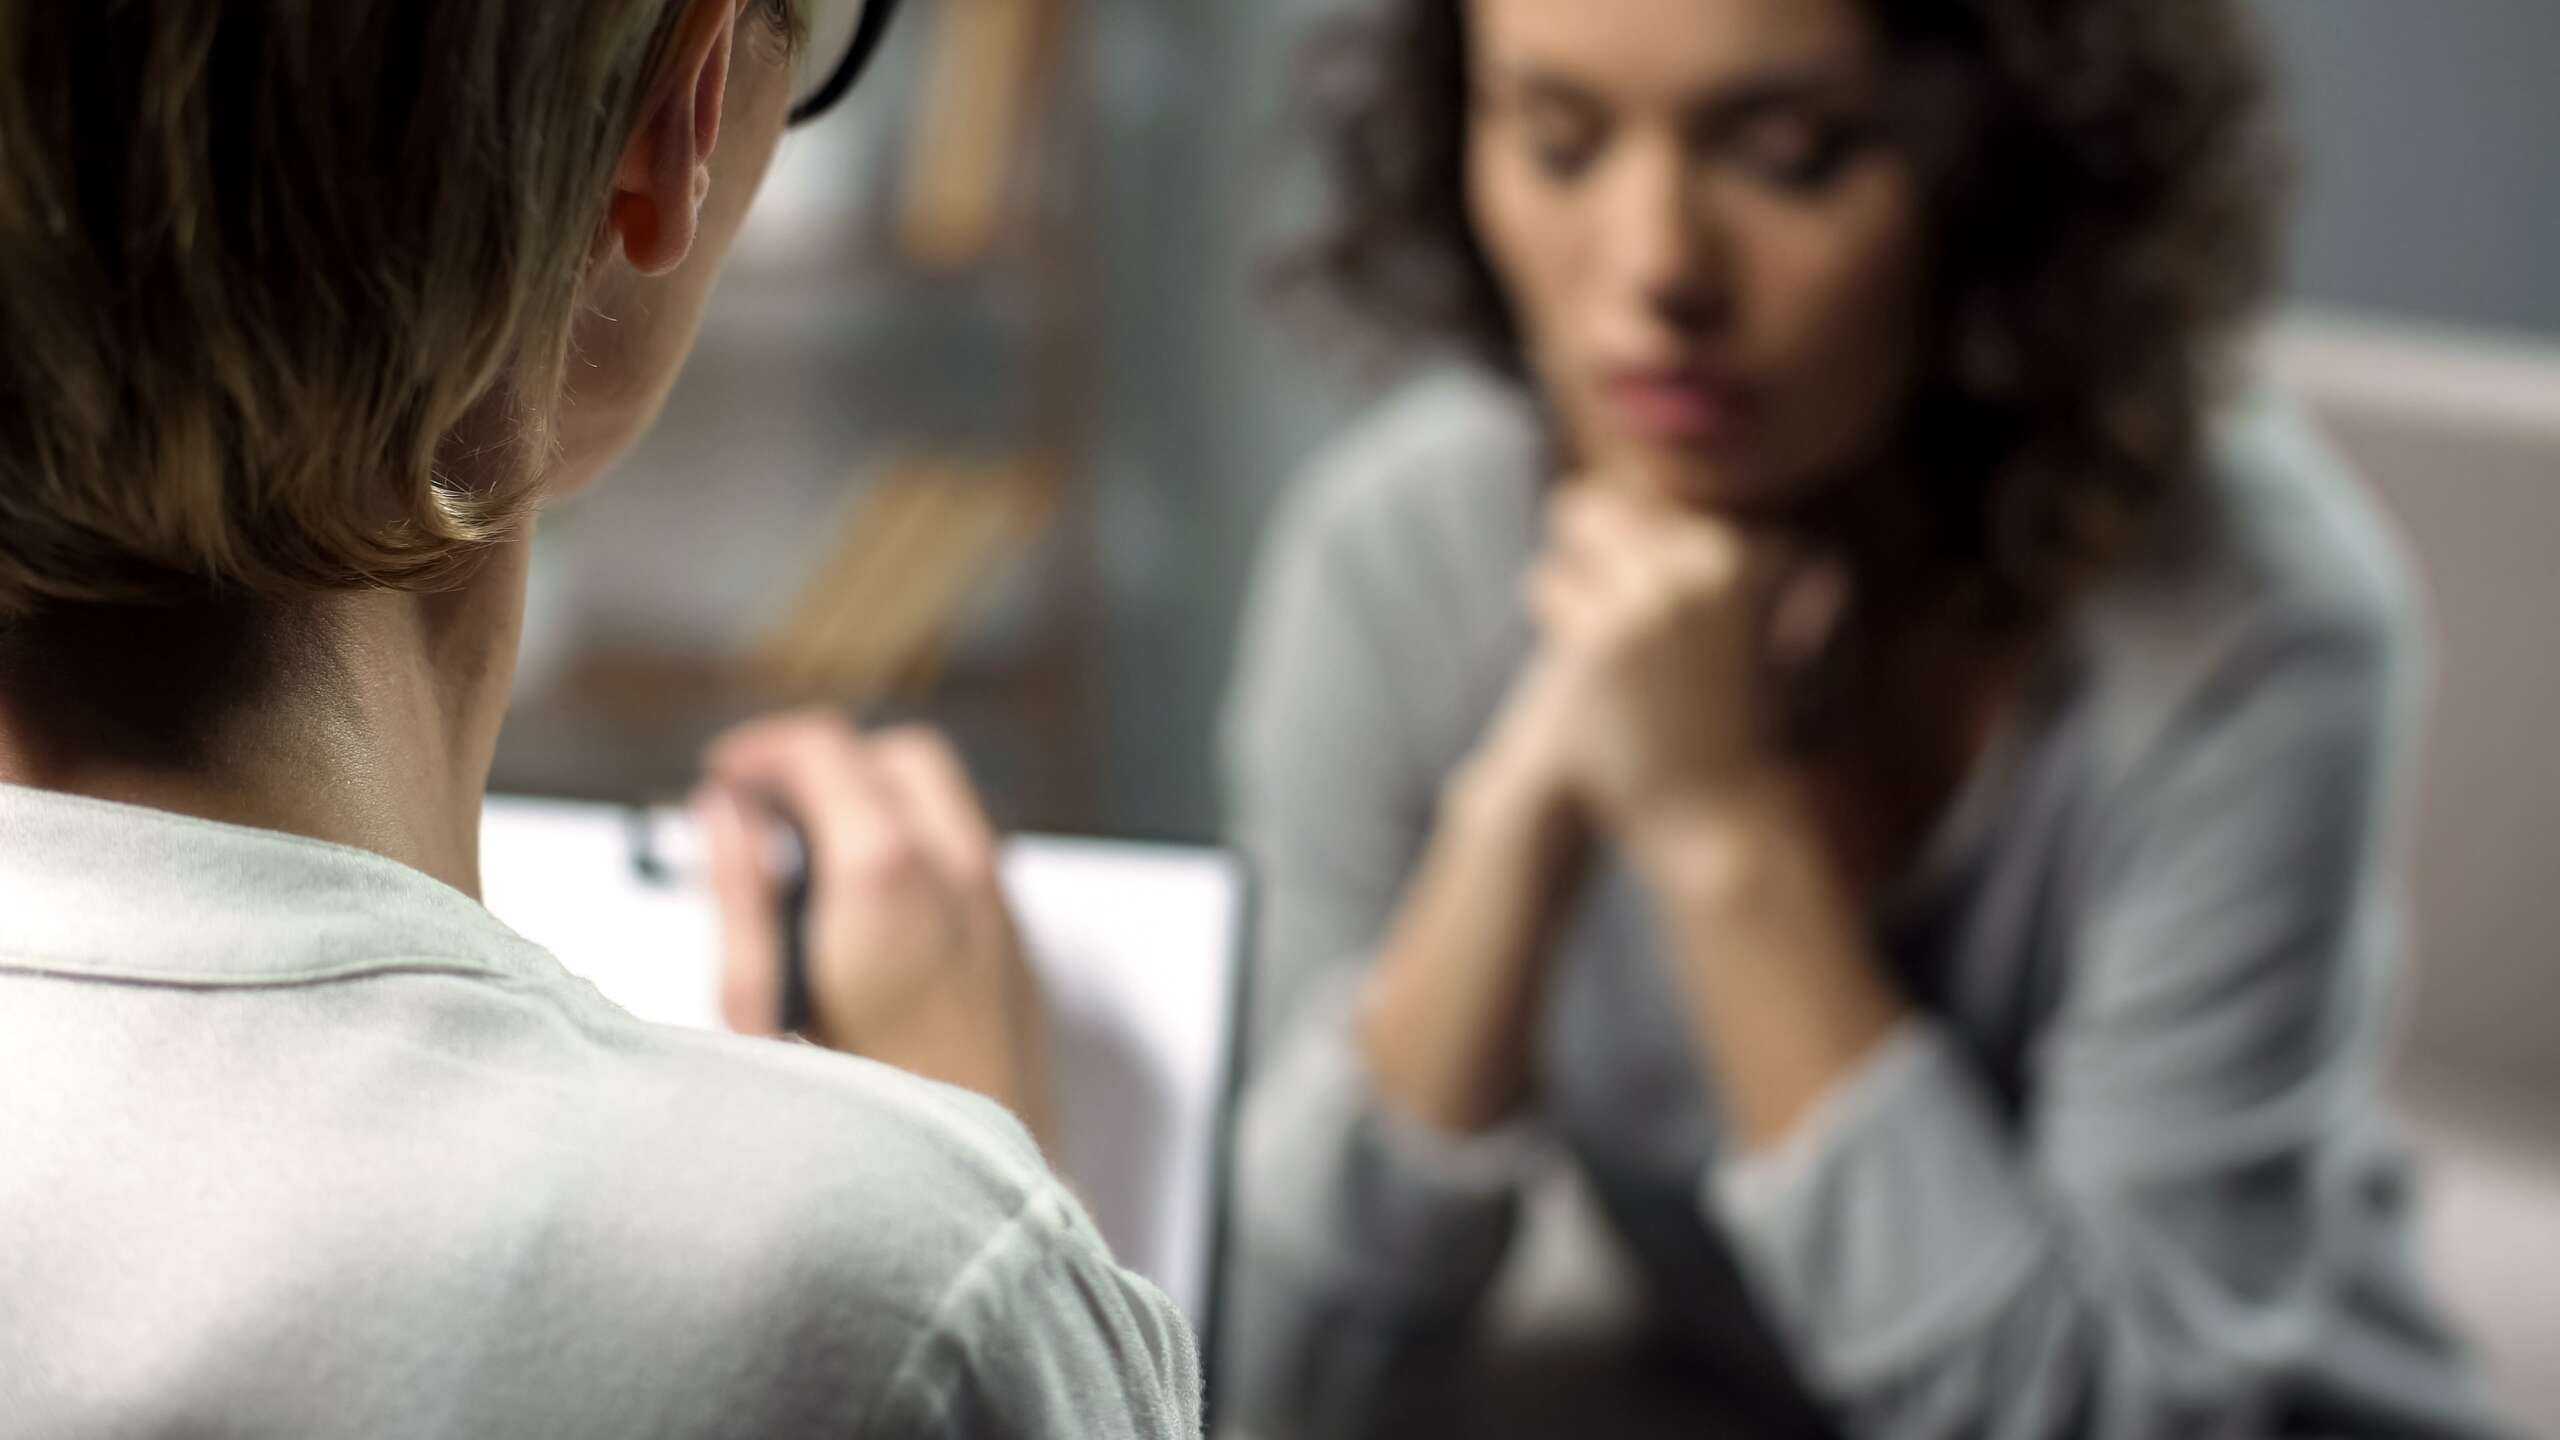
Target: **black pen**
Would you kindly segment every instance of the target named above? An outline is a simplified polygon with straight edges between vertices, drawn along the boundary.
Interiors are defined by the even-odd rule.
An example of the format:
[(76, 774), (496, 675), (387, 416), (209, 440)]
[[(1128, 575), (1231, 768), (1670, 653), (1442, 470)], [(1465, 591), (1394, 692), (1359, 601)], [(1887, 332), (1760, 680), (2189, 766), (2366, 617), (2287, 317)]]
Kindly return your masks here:
[[(749, 805), (765, 817), (768, 837), (767, 870), (777, 883), (781, 943), (779, 955), (782, 1029), (791, 1033), (807, 1033), (815, 1019), (807, 964), (805, 919), (810, 892), (810, 869), (804, 832), (781, 805), (763, 797), (754, 797)], [(661, 887), (702, 882), (708, 869), (702, 838), (689, 813), (674, 807), (631, 806), (624, 811), (627, 851), (632, 869), (644, 882)]]

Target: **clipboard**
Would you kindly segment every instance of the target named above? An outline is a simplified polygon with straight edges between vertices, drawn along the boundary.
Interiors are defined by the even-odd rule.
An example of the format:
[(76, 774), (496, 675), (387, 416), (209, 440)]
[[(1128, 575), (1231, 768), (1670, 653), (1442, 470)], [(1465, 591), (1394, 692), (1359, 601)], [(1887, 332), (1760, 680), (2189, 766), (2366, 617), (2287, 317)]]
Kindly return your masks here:
[[(1215, 849), (1034, 836), (1009, 839), (1001, 864), (1006, 893), (1051, 1008), (1057, 1169), (1078, 1193), (1120, 1262), (1162, 1288), (1194, 1325), (1207, 1364), (1218, 1341), (1252, 889), (1244, 861)], [(682, 810), (492, 796), (483, 810), (483, 900), (497, 917), (642, 1021), (717, 1029), (717, 919), (694, 858), (700, 851)]]

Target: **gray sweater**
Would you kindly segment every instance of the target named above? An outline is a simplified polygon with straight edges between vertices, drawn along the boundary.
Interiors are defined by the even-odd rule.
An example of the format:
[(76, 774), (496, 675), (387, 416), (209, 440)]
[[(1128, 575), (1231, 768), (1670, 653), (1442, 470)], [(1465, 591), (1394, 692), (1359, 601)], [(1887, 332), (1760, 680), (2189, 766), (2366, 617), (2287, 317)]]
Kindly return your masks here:
[(1539, 1104), (1521, 1131), (1469, 1145), (1430, 1135), (1378, 1104), (1350, 1040), (1350, 997), (1428, 842), (1440, 788), (1481, 736), (1533, 641), (1515, 596), (1538, 544), (1547, 447), (1522, 396), (1493, 380), (1456, 374), (1415, 385), (1347, 439), (1294, 496), (1268, 550), (1229, 723), (1234, 826), (1268, 883), (1243, 1153), (1233, 1395), (1262, 1431), (1349, 1433), (1378, 1418), (1417, 1359), (1464, 1333), (1512, 1234), (1522, 1182), (1542, 1151), (1572, 1158), (1640, 1262), (1672, 1354), (1756, 1434), (1939, 1435), (2494, 1434), (2452, 1341), (2425, 1304), (2408, 1255), (2410, 1189), (2377, 1096), (2399, 963), (2392, 811), (2420, 687), (2401, 563), (2341, 467), (2278, 406), (2253, 403), (2220, 436), (2200, 525), (2077, 611), (2064, 652), (1961, 791), (1914, 871), (1872, 922), (1873, 946), (1919, 1013), (1777, 1153), (1742, 1157), (1723, 1143), (1708, 1071), (1692, 1052), (1642, 895), (1621, 868), (1604, 866), (1567, 930), (1539, 1036)]

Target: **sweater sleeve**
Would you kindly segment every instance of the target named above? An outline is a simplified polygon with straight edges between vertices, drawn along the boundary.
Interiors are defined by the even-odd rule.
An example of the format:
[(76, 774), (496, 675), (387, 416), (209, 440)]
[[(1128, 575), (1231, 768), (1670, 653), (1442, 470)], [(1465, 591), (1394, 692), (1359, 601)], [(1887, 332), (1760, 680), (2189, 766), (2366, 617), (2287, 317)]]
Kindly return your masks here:
[(1863, 1436), (2255, 1434), (2281, 1377), (2317, 1338), (2336, 1295), (2347, 1210), (2337, 1121), (2373, 1101), (2391, 931), (2381, 857), (2397, 675), (2390, 641), (2375, 631), (2334, 626), (2267, 638), (2222, 664), (2115, 796), (2066, 930), (2073, 987), (2035, 1050), (2023, 1116), (2004, 1116), (1956, 1041), (1927, 1021), (1907, 1026), (1776, 1152), (1726, 1162), (1706, 1188), (1760, 1295), (1817, 1388)]
[(1237, 1253), (1224, 1401), (1264, 1433), (1350, 1433), (1375, 1416), (1416, 1352), (1451, 1339), (1477, 1306), (1507, 1246), (1534, 1141), (1519, 1132), (1467, 1143), (1427, 1133), (1381, 1106), (1352, 1035), (1355, 993), (1425, 843), (1438, 780), (1416, 754), (1412, 693), (1434, 688), (1433, 666), (1450, 662), (1410, 636), (1410, 608), (1398, 603), (1393, 536), (1338, 518), (1321, 489), (1302, 499), (1275, 533), (1249, 620), (1227, 734), (1232, 829), (1260, 872), (1262, 899), (1251, 1070), (1240, 1133)]

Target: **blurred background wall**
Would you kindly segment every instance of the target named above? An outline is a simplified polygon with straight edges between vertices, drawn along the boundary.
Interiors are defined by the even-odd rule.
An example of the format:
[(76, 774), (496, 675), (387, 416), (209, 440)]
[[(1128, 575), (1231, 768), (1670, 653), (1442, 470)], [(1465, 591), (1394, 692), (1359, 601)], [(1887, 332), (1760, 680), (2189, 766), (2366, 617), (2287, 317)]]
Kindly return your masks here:
[(2404, 0), (2255, 0), (2290, 75), (2299, 133), (2311, 155), (2312, 179), (2297, 225), (2296, 293), (2308, 300), (2436, 322), (2560, 338), (2560, 84), (2560, 7), (2547, 0), (2464, 0), (2417, 5)]

